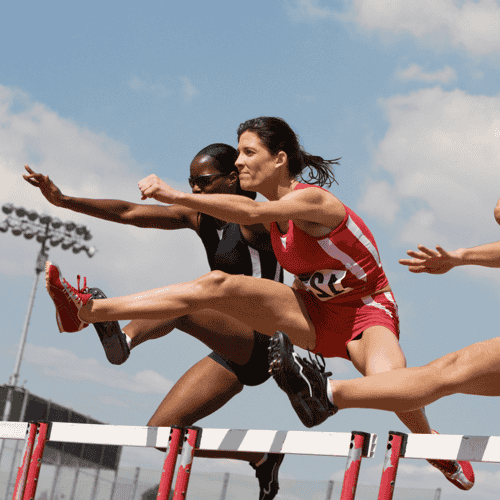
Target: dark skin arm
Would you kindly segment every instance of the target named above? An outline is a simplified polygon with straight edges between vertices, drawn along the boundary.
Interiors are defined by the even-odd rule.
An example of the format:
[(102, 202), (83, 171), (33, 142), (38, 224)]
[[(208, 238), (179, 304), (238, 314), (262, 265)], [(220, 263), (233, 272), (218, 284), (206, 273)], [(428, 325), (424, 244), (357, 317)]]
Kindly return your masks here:
[(121, 200), (77, 198), (63, 195), (57, 186), (50, 180), (49, 176), (34, 172), (29, 166), (25, 164), (25, 168), (28, 173), (23, 175), (24, 179), (33, 186), (39, 188), (44, 197), (53, 205), (109, 221), (146, 228), (155, 228), (168, 230), (175, 229), (189, 228), (198, 232), (199, 221), (198, 212), (192, 209), (178, 205), (164, 206), (137, 204)]

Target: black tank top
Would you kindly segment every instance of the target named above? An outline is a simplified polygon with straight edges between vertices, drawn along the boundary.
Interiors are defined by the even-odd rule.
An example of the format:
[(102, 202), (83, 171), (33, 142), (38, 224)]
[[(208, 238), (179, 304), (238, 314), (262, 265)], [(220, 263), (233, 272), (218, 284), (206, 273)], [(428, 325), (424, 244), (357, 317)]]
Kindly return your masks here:
[(235, 275), (241, 274), (283, 282), (283, 270), (277, 261), (273, 251), (261, 250), (253, 248), (245, 241), (239, 225), (234, 223), (227, 223), (221, 229), (217, 228), (216, 221), (213, 217), (201, 214), (200, 225), (200, 236), (204, 245), (211, 270), (218, 270)]

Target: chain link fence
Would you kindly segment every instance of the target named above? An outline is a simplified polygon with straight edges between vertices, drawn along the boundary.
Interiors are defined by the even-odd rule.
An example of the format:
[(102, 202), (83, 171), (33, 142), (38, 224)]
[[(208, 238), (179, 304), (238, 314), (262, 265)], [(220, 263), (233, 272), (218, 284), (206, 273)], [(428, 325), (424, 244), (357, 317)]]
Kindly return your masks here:
[[(35, 500), (156, 500), (157, 489), (161, 473), (161, 467), (157, 470), (125, 467), (119, 468), (117, 472), (96, 468), (70, 467), (45, 464), (42, 466)], [(254, 500), (258, 498), (258, 483), (255, 477), (237, 474), (221, 473), (202, 473), (192, 472), (187, 499), (192, 500)], [(341, 481), (300, 481), (288, 479), (280, 479), (280, 490), (275, 500), (339, 500), (342, 487)], [(23, 449), (19, 441), (6, 440), (0, 466), (0, 498), (11, 500), (18, 467)], [(395, 487), (394, 500), (439, 500), (440, 493), (439, 489), (411, 488), (401, 488)], [(379, 485), (357, 485), (356, 500), (373, 500), (377, 498)]]

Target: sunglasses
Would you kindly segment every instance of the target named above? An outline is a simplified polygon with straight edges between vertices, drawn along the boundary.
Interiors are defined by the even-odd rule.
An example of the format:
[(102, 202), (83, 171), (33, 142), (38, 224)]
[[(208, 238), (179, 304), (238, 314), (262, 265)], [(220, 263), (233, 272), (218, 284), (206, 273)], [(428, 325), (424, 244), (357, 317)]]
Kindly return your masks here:
[(208, 174), (202, 175), (195, 177), (189, 177), (188, 180), (190, 187), (192, 188), (196, 185), (201, 189), (203, 189), (211, 184), (216, 178), (231, 175), (226, 173), (219, 173), (217, 174)]

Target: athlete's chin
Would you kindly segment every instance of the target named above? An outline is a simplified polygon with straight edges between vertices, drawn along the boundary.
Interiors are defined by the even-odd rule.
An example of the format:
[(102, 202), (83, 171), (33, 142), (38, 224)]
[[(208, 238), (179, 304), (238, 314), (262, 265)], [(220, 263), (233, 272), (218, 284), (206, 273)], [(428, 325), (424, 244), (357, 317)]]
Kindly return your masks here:
[(248, 191), (255, 191), (255, 184), (249, 176), (245, 175), (241, 176), (240, 174), (240, 185), (243, 190)]

